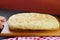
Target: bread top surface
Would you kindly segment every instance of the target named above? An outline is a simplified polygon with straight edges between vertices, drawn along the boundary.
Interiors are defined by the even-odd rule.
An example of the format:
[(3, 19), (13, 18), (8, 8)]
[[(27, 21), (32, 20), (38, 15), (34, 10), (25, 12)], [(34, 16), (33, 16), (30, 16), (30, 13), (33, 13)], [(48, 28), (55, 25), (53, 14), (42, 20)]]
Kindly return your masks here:
[(55, 17), (48, 14), (44, 14), (36, 13), (19, 13), (17, 14), (16, 14), (10, 17), (8, 21), (9, 28), (10, 27), (15, 28), (13, 27), (17, 28), (26, 29), (54, 29), (55, 27), (55, 29), (59, 27), (59, 22), (58, 21)]

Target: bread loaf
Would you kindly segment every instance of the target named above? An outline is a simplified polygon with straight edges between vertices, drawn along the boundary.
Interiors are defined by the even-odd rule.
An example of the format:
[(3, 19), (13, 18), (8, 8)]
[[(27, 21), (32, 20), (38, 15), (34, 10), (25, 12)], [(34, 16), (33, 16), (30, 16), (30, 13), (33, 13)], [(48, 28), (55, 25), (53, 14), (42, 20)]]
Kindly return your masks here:
[(18, 29), (23, 29), (28, 30), (26, 29), (31, 30), (55, 30), (59, 28), (59, 22), (58, 21), (54, 16), (47, 14), (34, 13), (17, 13), (19, 14), (12, 15), (8, 20), (8, 24), (9, 28), (13, 30)]

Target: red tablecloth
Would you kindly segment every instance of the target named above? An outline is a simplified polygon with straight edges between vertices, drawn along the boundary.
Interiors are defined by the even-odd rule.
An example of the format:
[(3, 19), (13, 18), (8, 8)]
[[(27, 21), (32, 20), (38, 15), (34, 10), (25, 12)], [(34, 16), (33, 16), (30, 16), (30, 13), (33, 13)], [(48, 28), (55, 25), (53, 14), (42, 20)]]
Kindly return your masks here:
[(10, 38), (4, 40), (60, 40), (60, 37), (16, 37), (14, 38)]

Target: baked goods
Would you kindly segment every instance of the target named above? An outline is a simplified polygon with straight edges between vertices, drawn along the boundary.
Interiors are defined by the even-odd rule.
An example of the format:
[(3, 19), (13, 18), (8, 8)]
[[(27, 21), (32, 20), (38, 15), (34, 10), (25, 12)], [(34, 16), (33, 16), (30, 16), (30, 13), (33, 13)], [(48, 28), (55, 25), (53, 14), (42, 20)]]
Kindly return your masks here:
[(28, 30), (26, 29), (31, 30), (54, 30), (59, 28), (59, 22), (58, 21), (54, 16), (47, 14), (34, 13), (21, 13), (13, 15), (8, 19), (8, 24), (9, 28), (13, 30), (18, 29), (25, 29)]
[(5, 24), (6, 20), (6, 18), (2, 16), (0, 16), (0, 29), (3, 29), (3, 25)]

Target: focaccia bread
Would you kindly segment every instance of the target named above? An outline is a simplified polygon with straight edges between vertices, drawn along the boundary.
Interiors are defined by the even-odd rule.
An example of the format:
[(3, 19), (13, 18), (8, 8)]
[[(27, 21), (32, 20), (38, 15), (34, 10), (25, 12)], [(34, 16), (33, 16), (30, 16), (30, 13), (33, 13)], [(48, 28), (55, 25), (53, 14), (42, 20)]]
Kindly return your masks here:
[(47, 14), (34, 13), (21, 13), (13, 15), (8, 19), (8, 23), (9, 29), (15, 30), (16, 29), (23, 29), (28, 30), (26, 29), (31, 30), (54, 30), (59, 28), (59, 22), (58, 21), (54, 16)]

